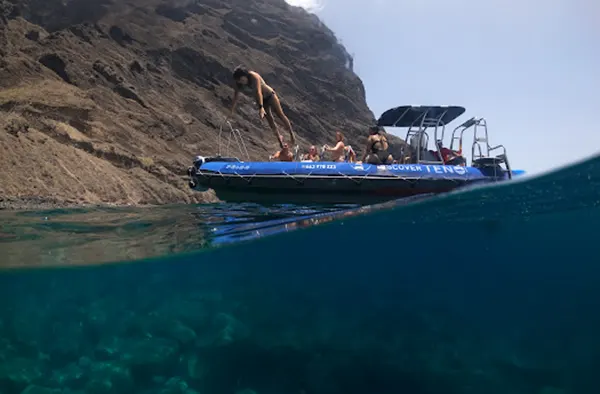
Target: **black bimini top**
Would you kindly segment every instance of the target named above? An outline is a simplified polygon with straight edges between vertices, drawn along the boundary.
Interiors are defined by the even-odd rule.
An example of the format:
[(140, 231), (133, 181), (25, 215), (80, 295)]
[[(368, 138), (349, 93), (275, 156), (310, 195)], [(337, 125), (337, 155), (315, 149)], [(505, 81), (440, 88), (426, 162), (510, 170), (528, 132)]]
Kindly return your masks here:
[[(377, 121), (377, 125), (383, 127), (393, 127), (406, 128), (412, 126), (417, 126), (425, 119), (433, 121), (439, 121), (439, 125), (445, 125), (451, 122), (463, 114), (467, 110), (463, 107), (459, 106), (400, 106), (388, 110), (383, 113)], [(432, 126), (432, 124), (426, 124), (426, 126)]]

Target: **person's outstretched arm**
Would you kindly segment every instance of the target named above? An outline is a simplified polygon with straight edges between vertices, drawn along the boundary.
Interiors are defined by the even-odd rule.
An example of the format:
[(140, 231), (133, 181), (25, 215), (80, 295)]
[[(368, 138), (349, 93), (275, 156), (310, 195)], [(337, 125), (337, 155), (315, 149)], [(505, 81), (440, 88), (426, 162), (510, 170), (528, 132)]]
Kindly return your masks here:
[(341, 154), (343, 152), (345, 144), (341, 141), (339, 141), (333, 149), (334, 152), (337, 152)]
[(331, 147), (327, 145), (325, 145), (325, 150), (329, 152), (337, 152), (343, 149), (342, 144), (344, 143), (340, 141), (339, 143), (338, 141), (334, 147)]

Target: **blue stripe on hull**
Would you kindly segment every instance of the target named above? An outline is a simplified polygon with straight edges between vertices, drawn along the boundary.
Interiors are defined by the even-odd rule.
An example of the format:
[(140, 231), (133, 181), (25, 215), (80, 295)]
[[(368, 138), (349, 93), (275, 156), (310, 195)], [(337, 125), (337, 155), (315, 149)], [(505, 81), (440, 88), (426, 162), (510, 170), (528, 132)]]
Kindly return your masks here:
[[(470, 180), (489, 178), (476, 168), (445, 165), (405, 164), (379, 165), (324, 162), (209, 162), (202, 165), (199, 170), (220, 173), (224, 175), (258, 176), (263, 175), (310, 175), (315, 176), (384, 177), (443, 179)], [(504, 174), (498, 174), (502, 179)]]
[(350, 203), (368, 203), (412, 196), (445, 193), (469, 185), (508, 180), (507, 174), (503, 171), (497, 172), (492, 168), (481, 170), (477, 168), (442, 165), (408, 164), (379, 165), (325, 162), (258, 162), (212, 161), (203, 164), (190, 175), (194, 180), (192, 187), (198, 190), (213, 189), (219, 198), (226, 201), (263, 201), (291, 203), (295, 201)]

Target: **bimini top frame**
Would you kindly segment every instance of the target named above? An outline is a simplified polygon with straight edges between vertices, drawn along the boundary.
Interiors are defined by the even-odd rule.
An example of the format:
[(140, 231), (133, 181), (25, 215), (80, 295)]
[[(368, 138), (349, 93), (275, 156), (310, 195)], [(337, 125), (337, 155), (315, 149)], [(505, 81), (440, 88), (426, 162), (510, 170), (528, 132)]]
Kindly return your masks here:
[[(400, 106), (388, 110), (383, 113), (378, 120), (377, 124), (382, 127), (389, 127), (408, 128), (405, 141), (411, 145), (416, 152), (416, 159), (417, 163), (430, 164), (444, 164), (437, 141), (443, 141), (444, 136), (445, 126), (463, 114), (467, 110), (463, 107), (459, 106)], [(435, 150), (437, 154), (434, 156), (427, 150), (429, 139), (428, 129), (434, 128)]]

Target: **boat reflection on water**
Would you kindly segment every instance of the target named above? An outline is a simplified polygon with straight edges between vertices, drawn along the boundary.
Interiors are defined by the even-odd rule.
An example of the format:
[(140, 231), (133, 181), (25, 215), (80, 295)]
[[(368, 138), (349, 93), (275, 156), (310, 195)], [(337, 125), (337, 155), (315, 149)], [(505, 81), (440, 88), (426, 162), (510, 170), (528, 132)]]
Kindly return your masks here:
[(84, 266), (154, 258), (197, 251), (325, 223), (400, 204), (396, 201), (372, 206), (342, 205), (324, 206), (320, 205), (304, 206), (289, 204), (266, 206), (255, 204), (211, 204), (166, 206), (147, 208), (131, 207), (48, 210), (44, 211), (0, 212), (0, 244), (3, 250), (0, 269), (7, 269), (70, 266)]
[[(425, 194), (366, 206), (352, 206), (349, 208), (322, 213), (291, 217), (257, 223), (239, 224), (230, 229), (222, 228), (215, 228), (210, 241), (210, 246), (216, 246), (260, 238), (276, 234), (323, 224), (337, 220), (345, 219), (375, 211), (383, 210), (404, 205), (432, 197), (435, 194)], [(281, 208), (285, 209), (283, 205)]]

